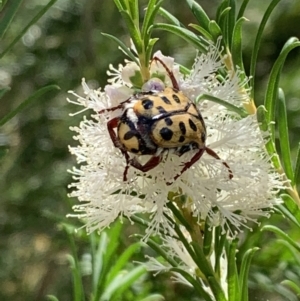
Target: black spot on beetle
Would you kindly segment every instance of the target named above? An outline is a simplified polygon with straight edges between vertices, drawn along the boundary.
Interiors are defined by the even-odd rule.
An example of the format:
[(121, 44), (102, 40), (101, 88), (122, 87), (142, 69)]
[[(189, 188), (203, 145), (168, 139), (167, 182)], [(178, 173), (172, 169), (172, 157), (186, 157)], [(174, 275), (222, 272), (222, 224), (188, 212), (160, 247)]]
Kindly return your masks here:
[(174, 101), (177, 103), (180, 103), (180, 98), (175, 94), (172, 95)]
[(171, 126), (173, 123), (172, 119), (168, 117), (167, 116), (164, 120), (167, 126)]
[(180, 136), (179, 140), (177, 141), (181, 143), (184, 142), (185, 138), (184, 136)]
[(127, 132), (126, 132), (124, 136), (124, 140), (129, 140), (135, 136), (136, 136), (136, 132), (131, 130)]
[(166, 127), (165, 127), (160, 130), (160, 134), (163, 139), (167, 141), (171, 140), (173, 135), (173, 131)]
[(182, 134), (185, 135), (186, 133), (186, 128), (184, 122), (180, 121), (179, 123), (179, 127)]
[(142, 104), (145, 110), (148, 110), (152, 108), (153, 106), (153, 101), (150, 99), (147, 98), (142, 100)]
[(165, 96), (161, 96), (162, 101), (166, 104), (171, 104), (171, 101)]
[(197, 131), (197, 127), (195, 123), (190, 119), (189, 118), (189, 123), (190, 127), (193, 131)]
[(160, 114), (166, 114), (167, 112), (163, 107), (159, 106), (155, 108), (159, 111)]

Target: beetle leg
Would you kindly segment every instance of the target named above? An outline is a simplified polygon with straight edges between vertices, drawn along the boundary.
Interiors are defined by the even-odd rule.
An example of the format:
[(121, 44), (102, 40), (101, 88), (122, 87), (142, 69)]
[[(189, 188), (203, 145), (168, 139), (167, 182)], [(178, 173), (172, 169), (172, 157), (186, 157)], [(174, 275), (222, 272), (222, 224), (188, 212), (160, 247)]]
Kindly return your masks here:
[[(216, 159), (221, 160), (221, 158), (211, 149), (207, 147), (205, 149), (208, 154)], [(233, 174), (232, 171), (229, 166), (226, 162), (222, 161), (222, 164), (228, 169), (229, 175), (229, 179), (232, 179), (233, 178)]]
[(131, 98), (128, 98), (128, 99), (122, 102), (118, 105), (114, 107), (108, 108), (98, 111), (99, 114), (101, 114), (105, 112), (107, 112), (114, 111), (118, 109), (122, 109), (125, 103), (129, 103), (131, 100)]
[[(206, 149), (207, 148), (202, 148), (198, 150), (196, 154), (192, 157), (190, 161), (185, 163), (183, 168), (180, 173), (181, 174), (177, 174), (174, 178), (174, 181), (184, 172), (189, 168), (197, 161), (201, 158), (203, 154)], [(169, 185), (172, 183), (166, 183)]]
[(143, 165), (135, 158), (131, 159), (129, 163), (130, 165), (143, 172), (146, 172), (156, 167), (161, 162), (162, 158), (162, 156), (153, 156)]
[(107, 122), (107, 126), (109, 134), (113, 143), (116, 148), (120, 149), (120, 150), (124, 156), (126, 161), (126, 166), (123, 175), (123, 181), (127, 181), (127, 173), (129, 168), (130, 162), (130, 158), (127, 151), (124, 149), (119, 140), (114, 129), (117, 128), (120, 117), (115, 117)]
[(173, 73), (160, 58), (156, 57), (153, 57), (152, 62), (151, 60), (151, 64), (153, 61), (157, 61), (165, 68), (172, 83), (173, 87), (174, 88), (179, 91), (179, 86), (177, 81)]

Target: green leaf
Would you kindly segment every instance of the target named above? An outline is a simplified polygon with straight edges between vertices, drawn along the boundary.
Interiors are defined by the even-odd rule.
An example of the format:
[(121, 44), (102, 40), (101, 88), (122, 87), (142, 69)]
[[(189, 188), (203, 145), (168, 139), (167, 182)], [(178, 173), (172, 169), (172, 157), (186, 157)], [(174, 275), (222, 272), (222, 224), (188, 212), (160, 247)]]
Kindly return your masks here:
[(210, 20), (208, 16), (200, 5), (196, 1), (192, 0), (186, 0), (187, 3), (192, 12), (196, 18), (201, 27), (203, 27), (207, 32), (209, 28), (209, 24)]
[[(241, 70), (245, 70), (244, 69), (242, 54), (242, 26), (243, 22), (247, 20), (247, 19), (243, 17), (238, 20), (237, 21), (234, 27), (233, 32), (231, 46), (232, 59), (234, 67), (239, 66)], [(245, 77), (244, 73), (242, 73), (244, 77)]]
[(184, 27), (184, 25), (175, 17), (166, 10), (165, 9), (160, 7), (159, 10), (159, 14), (162, 16), (168, 21), (172, 24), (179, 27)]
[(155, 44), (159, 39), (157, 38), (153, 38), (149, 40), (148, 46), (146, 50), (146, 62), (149, 62), (152, 56), (152, 51)]
[[(227, 26), (228, 28), (228, 40), (229, 44), (228, 47), (231, 48), (232, 46), (231, 44), (234, 39), (233, 34), (234, 34), (236, 30), (233, 29), (238, 26), (236, 23), (236, 15), (235, 17), (236, 11), (236, 6), (235, 1), (237, 0), (228, 0), (228, 4), (230, 8), (230, 10), (228, 16)], [(238, 19), (237, 24), (239, 21)]]
[(286, 175), (291, 181), (292, 185), (294, 185), (294, 177), (292, 165), (290, 152), (291, 152), (290, 148), (288, 131), (287, 116), (286, 106), (284, 93), (282, 89), (280, 89), (279, 88), (277, 101), (278, 109), (277, 119), (279, 135), (280, 139), (279, 140), (281, 152), (281, 156), (283, 163)]
[[(228, 28), (228, 15), (231, 9), (230, 7), (226, 7), (221, 13), (220, 16), (220, 20), (221, 21), (217, 22), (220, 27), (222, 31), (223, 39), (226, 46), (227, 48), (231, 42), (229, 37)], [(231, 36), (231, 33), (230, 34)]]
[(47, 295), (46, 298), (50, 301), (59, 301), (59, 300), (56, 296), (52, 295)]
[(50, 85), (40, 89), (33, 94), (25, 100), (15, 109), (9, 113), (0, 120), (0, 126), (2, 126), (11, 119), (15, 116), (20, 112), (24, 110), (32, 104), (33, 104), (33, 102), (37, 100), (44, 94), (49, 91), (54, 90), (59, 90), (60, 88), (56, 85)]
[(238, 273), (236, 263), (236, 252), (238, 240), (233, 240), (229, 245), (229, 251), (227, 257), (228, 265), (227, 269), (228, 269), (227, 275), (228, 289), (228, 301), (235, 301), (239, 299), (240, 294), (240, 290), (238, 278)]
[(287, 287), (297, 295), (298, 298), (300, 295), (300, 289), (299, 285), (291, 280), (285, 280), (281, 282), (281, 284)]
[(249, 1), (250, 0), (244, 0), (239, 10), (237, 17), (237, 19), (239, 19), (244, 16), (244, 13)]
[(162, 295), (158, 294), (153, 294), (149, 296), (148, 295), (145, 299), (144, 297), (142, 300), (139, 301), (164, 301), (165, 299)]
[(266, 225), (260, 230), (263, 231), (270, 231), (275, 233), (276, 234), (292, 246), (299, 252), (300, 252), (300, 245), (294, 241), (294, 240), (289, 237), (289, 235), (284, 232), (280, 229), (274, 226), (270, 225)]
[(119, 10), (119, 11), (126, 10), (126, 2), (125, 4), (124, 0), (114, 0), (115, 4)]
[(172, 268), (169, 270), (180, 274), (189, 282), (190, 282), (193, 288), (197, 292), (199, 297), (204, 298), (205, 301), (212, 301), (216, 299), (212, 299), (208, 293), (204, 290), (202, 286), (203, 286), (202, 283), (201, 283), (195, 279), (194, 278), (191, 274), (179, 268)]
[(139, 29), (136, 25), (131, 18), (131, 17), (127, 11), (122, 11), (120, 12), (126, 24), (128, 32), (129, 32), (130, 36), (138, 54), (142, 53), (143, 49), (143, 43), (140, 34)]
[(15, 15), (19, 7), (22, 2), (22, 0), (10, 0), (7, 6), (7, 10), (5, 12), (4, 16), (2, 16), (0, 24), (0, 38), (2, 39), (7, 30)]
[(295, 166), (294, 171), (294, 181), (296, 185), (299, 185), (300, 183), (300, 144), (299, 142), (298, 147), (297, 153)]
[(113, 280), (121, 270), (121, 269), (127, 265), (131, 257), (139, 250), (141, 246), (140, 242), (138, 242), (133, 244), (132, 244), (120, 255), (115, 263), (111, 268), (107, 276), (106, 282), (109, 283), (113, 281)]
[(194, 24), (190, 24), (188, 25), (196, 30), (206, 38), (206, 39), (214, 41), (213, 40), (213, 38), (211, 34), (202, 27), (198, 25)]
[(259, 28), (255, 39), (254, 46), (252, 52), (250, 67), (250, 86), (252, 87), (251, 92), (251, 98), (254, 98), (254, 93), (255, 89), (254, 88), (255, 82), (255, 78), (254, 78), (257, 62), (258, 52), (260, 48), (262, 35), (266, 24), (273, 10), (279, 2), (281, 0), (272, 0), (272, 1), (269, 5), (265, 13), (259, 26)]
[(129, 0), (131, 1), (127, 1), (128, 9), (130, 15), (133, 21), (133, 22), (138, 29), (139, 25), (139, 11), (138, 0)]
[(149, 30), (155, 29), (159, 29), (167, 31), (173, 33), (182, 38), (193, 45), (201, 52), (206, 53), (207, 51), (206, 46), (205, 46), (203, 41), (200, 39), (193, 33), (191, 31), (184, 28), (181, 28), (174, 25), (166, 24), (162, 23), (158, 23), (151, 26)]
[(268, 131), (269, 127), (269, 125), (267, 121), (266, 114), (266, 110), (264, 106), (262, 105), (257, 108), (257, 112), (256, 113), (258, 122), (260, 126), (260, 129), (265, 132)]
[[(152, 13), (148, 15), (147, 16), (148, 19), (144, 21), (143, 25), (145, 29), (144, 28), (144, 32), (142, 28), (142, 39), (144, 40), (145, 48), (146, 46), (147, 48), (150, 37), (150, 33), (149, 28), (154, 22), (154, 20), (156, 16), (163, 1), (164, 0), (160, 0), (153, 8)], [(149, 6), (147, 9), (147, 13), (149, 8)], [(145, 21), (147, 23), (144, 25)], [(155, 1), (156, 3), (156, 0)]]
[(139, 62), (137, 58), (133, 54), (127, 46), (121, 41), (117, 38), (111, 35), (104, 33), (102, 33), (102, 35), (108, 38), (117, 43), (120, 48), (121, 48), (124, 53), (128, 55), (129, 58), (138, 65), (139, 65)]
[(239, 300), (248, 301), (248, 278), (251, 261), (256, 251), (260, 249), (256, 247), (248, 250), (247, 250), (243, 257), (241, 267), (240, 275), (239, 279), (240, 281), (241, 295), (239, 299)]
[[(286, 217), (287, 217), (293, 222), (300, 228), (300, 211), (298, 206), (290, 195), (286, 194), (281, 194), (280, 196), (284, 201), (284, 206), (286, 207), (283, 207), (283, 205), (279, 205), (279, 209), (283, 212)], [(286, 212), (282, 210), (282, 207), (287, 209), (289, 210)], [(290, 214), (288, 215), (287, 216), (287, 212)]]
[(208, 94), (203, 94), (199, 96), (198, 96), (196, 100), (196, 104), (197, 103), (202, 100), (208, 100), (219, 104), (225, 107), (230, 111), (234, 112), (238, 114), (242, 117), (244, 117), (248, 116), (247, 112), (246, 112), (241, 108), (235, 106), (235, 105), (228, 103), (228, 102), (221, 99)]
[(1, 88), (0, 91), (0, 99), (9, 91), (12, 89), (9, 87), (3, 87), (5, 88)]
[(162, 3), (162, 0), (160, 0), (156, 5), (157, 0), (150, 0), (147, 6), (147, 7), (144, 19), (142, 26), (141, 33), (142, 38), (144, 38), (148, 30), (150, 25), (152, 25), (154, 19), (156, 15), (159, 10)]
[(0, 0), (0, 11), (2, 11), (6, 4), (8, 0)]
[(209, 27), (209, 31), (211, 34), (215, 43), (217, 40), (222, 34), (221, 28), (219, 26), (213, 19), (211, 22), (210, 20)]
[(143, 266), (139, 266), (127, 272), (122, 274), (121, 274), (117, 277), (111, 282), (110, 282), (108, 286), (104, 292), (101, 296), (100, 301), (110, 300), (112, 301), (116, 300), (120, 300), (119, 297), (121, 297), (124, 292), (137, 280), (143, 275), (147, 273), (147, 269)]
[(203, 243), (203, 251), (205, 256), (206, 256), (210, 255), (212, 246), (213, 232), (213, 230), (209, 222), (209, 220), (207, 217), (205, 224), (204, 233), (203, 238), (204, 236)]
[[(271, 71), (269, 79), (267, 86), (265, 97), (265, 101), (264, 105), (265, 105), (267, 111), (266, 116), (268, 123), (274, 122), (275, 118), (275, 103), (277, 96), (278, 91), (279, 77), (286, 58), (290, 51), (295, 48), (300, 46), (300, 42), (295, 38), (290, 38), (285, 44), (279, 56), (275, 62)], [(272, 140), (274, 141), (274, 124), (270, 124)]]
[[(32, 18), (31, 20), (14, 39), (8, 46), (0, 55), (0, 59), (13, 48), (13, 46), (17, 43), (30, 27), (38, 21), (49, 9), (57, 0), (52, 0), (40, 10), (37, 15)], [(1, 26), (2, 21), (0, 24), (0, 26), (1, 27)], [(16, 1), (14, 0), (9, 0), (12, 1)], [(1, 32), (1, 28), (0, 29), (0, 33)]]

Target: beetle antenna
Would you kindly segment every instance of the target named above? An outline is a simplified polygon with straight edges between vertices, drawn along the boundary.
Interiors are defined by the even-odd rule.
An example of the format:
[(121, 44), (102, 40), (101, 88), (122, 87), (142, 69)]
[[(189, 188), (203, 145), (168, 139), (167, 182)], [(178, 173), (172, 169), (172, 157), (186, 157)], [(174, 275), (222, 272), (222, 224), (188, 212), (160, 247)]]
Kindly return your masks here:
[(172, 83), (173, 87), (174, 88), (179, 91), (179, 86), (177, 81), (173, 73), (160, 58), (156, 57), (153, 57), (153, 60), (152, 58), (151, 65), (153, 61), (157, 61), (165, 68)]

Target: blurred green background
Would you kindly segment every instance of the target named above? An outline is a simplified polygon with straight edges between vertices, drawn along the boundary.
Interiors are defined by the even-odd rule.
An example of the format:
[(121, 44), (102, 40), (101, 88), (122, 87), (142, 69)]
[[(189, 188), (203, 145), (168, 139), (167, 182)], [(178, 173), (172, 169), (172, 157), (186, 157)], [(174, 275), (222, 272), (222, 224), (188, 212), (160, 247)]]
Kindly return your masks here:
[[(45, 294), (52, 294), (65, 301), (72, 300), (72, 280), (66, 254), (70, 253), (70, 246), (66, 235), (58, 225), (71, 210), (77, 199), (67, 199), (68, 185), (72, 180), (68, 171), (76, 163), (68, 151), (68, 145), (75, 145), (69, 126), (78, 124), (83, 115), (69, 117), (69, 113), (76, 112), (79, 108), (66, 102), (67, 90), (80, 91), (81, 78), (85, 77), (97, 87), (106, 85), (108, 64), (116, 65), (124, 62), (124, 56), (111, 41), (101, 35), (101, 31), (114, 35), (129, 45), (124, 24), (112, 0), (58, 0), (54, 6), (46, 13), (0, 61), (0, 87), (10, 86), (11, 90), (0, 100), (0, 118), (5, 115), (38, 89), (49, 84), (56, 84), (62, 89), (58, 92), (49, 92), (3, 127), (0, 132), (1, 161), (0, 178), (0, 300), (32, 301), (45, 299)], [(291, 273), (299, 282), (300, 272), (293, 270), (293, 258), (280, 248), (272, 249), (272, 236), (255, 232), (247, 234), (253, 244), (263, 248), (255, 257), (250, 279), (253, 290), (251, 300), (291, 300), (288, 295), (284, 297), (276, 291), (276, 285)], [(283, 0), (275, 10), (267, 26), (259, 56), (256, 87), (256, 103), (261, 104), (270, 70), (283, 45), (290, 36), (300, 37), (300, 1)], [(291, 137), (290, 143), (294, 153), (300, 139), (300, 50), (294, 50), (288, 58), (281, 80), (286, 95)], [(249, 20), (244, 27), (244, 61), (247, 71), (257, 28), (269, 1), (251, 0), (245, 15)], [(155, 46), (168, 55), (174, 56), (178, 62), (191, 67), (196, 51), (177, 37), (168, 33), (157, 31), (153, 34), (164, 39)], [(0, 46), (1, 51), (5, 48), (47, 1), (41, 0), (26, 0), (16, 15)], [(149, 291), (162, 293), (167, 300), (196, 300), (189, 289), (173, 283), (165, 276), (148, 276)], [(186, 25), (195, 21), (185, 2), (181, 0), (165, 0), (163, 6)], [(220, 0), (199, 1), (213, 20)], [(122, 244), (119, 251), (135, 239), (126, 239), (133, 229), (127, 225), (120, 240)], [(79, 257), (87, 251), (88, 245), (86, 237), (76, 240)], [(300, 236), (287, 224), (282, 223), (283, 227), (296, 239), (300, 240)], [(135, 260), (144, 261), (144, 254), (138, 253)], [(80, 226), (80, 221), (69, 219), (70, 223)], [(141, 1), (141, 13), (148, 1)], [(274, 223), (283, 222), (275, 216)], [(269, 246), (261, 242), (270, 241)], [(0, 18), (6, 13), (4, 9)]]

